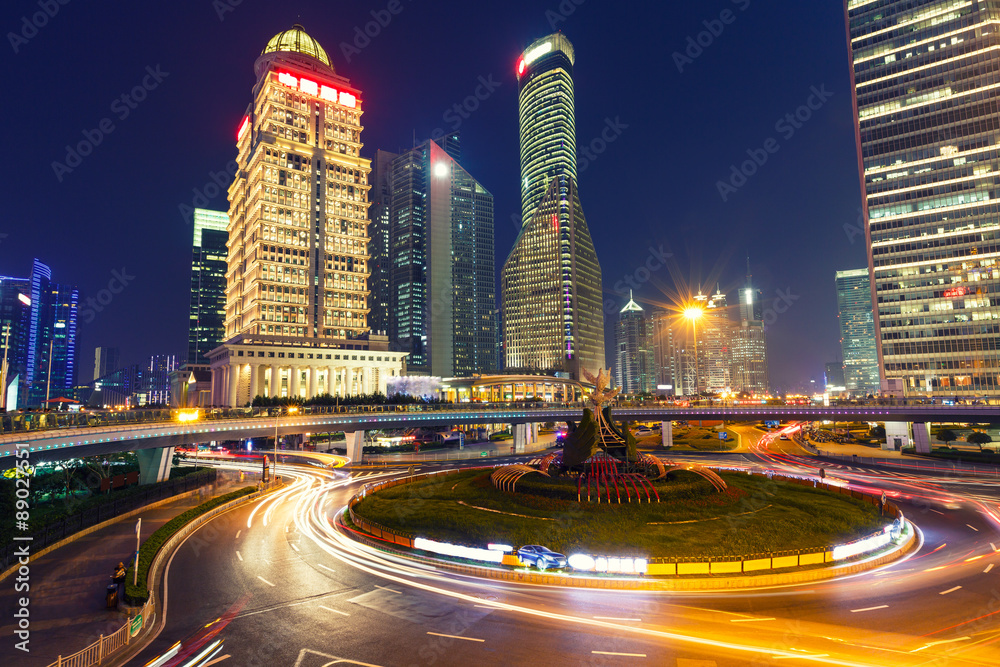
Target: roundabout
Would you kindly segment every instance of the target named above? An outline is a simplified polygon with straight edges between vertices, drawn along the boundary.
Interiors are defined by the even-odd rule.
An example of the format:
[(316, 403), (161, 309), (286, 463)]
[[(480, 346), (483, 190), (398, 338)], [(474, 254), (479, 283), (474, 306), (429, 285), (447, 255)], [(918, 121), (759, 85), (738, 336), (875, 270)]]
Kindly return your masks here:
[(800, 477), (727, 470), (719, 472), (695, 464), (680, 465), (638, 452), (627, 422), (617, 425), (605, 404), (613, 395), (602, 372), (591, 378), (596, 388), (580, 423), (570, 423), (564, 450), (524, 463), (405, 478), (369, 485), (353, 498), (339, 521), (346, 534), (402, 557), (489, 578), (510, 580), (513, 572), (522, 580), (530, 568), (550, 574), (531, 580), (558, 585), (678, 590), (743, 587), (807, 581), (863, 571), (903, 556), (916, 544), (916, 531), (895, 505), (876, 497)]

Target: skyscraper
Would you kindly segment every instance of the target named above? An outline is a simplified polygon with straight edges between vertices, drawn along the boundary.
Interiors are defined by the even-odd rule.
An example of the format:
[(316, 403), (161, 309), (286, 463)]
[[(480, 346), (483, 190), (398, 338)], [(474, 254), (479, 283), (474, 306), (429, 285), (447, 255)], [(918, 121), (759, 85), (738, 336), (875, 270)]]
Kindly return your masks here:
[(93, 380), (96, 380), (118, 370), (120, 365), (119, 358), (119, 349), (115, 347), (95, 347)]
[(614, 376), (623, 393), (632, 394), (654, 392), (656, 380), (656, 370), (652, 319), (646, 315), (644, 311), (634, 300), (630, 291), (630, 299), (619, 313), (619, 320), (616, 327), (616, 360)]
[(765, 394), (769, 387), (766, 335), (763, 319), (762, 294), (752, 284), (748, 258), (746, 284), (739, 292), (740, 305), (739, 314), (739, 326), (734, 330), (731, 346), (732, 363), (731, 378), (733, 390), (753, 394)]
[[(847, 5), (859, 168), (864, 194), (865, 229), (872, 280), (870, 299), (878, 310), (874, 321), (875, 351), (887, 385), (901, 382), (908, 392), (943, 396), (997, 394), (1000, 389), (1000, 304), (995, 296), (1000, 290), (997, 243), (999, 204), (994, 190), (1000, 156), (1000, 110), (996, 85), (997, 4), (981, 0), (947, 3), (934, 0), (852, 0)], [(845, 353), (846, 383), (869, 386), (874, 374), (851, 366)]]
[(838, 306), (838, 318), (840, 326), (845, 385), (849, 392), (864, 394), (879, 391), (880, 385), (878, 358), (876, 347), (875, 328), (871, 298), (869, 274), (867, 269), (837, 271), (835, 277)]
[(390, 178), (392, 161), (398, 158), (397, 154), (378, 149), (372, 162), (372, 180), (370, 193), (371, 203), (369, 214), (370, 257), (369, 264), (371, 275), (369, 279), (370, 293), (370, 300), (369, 324), (374, 332), (389, 332), (391, 325), (391, 319), (389, 311), (390, 291), (389, 285), (391, 262), (389, 249), (391, 193)]
[(35, 258), (33, 264), (30, 286), (31, 311), (29, 329), (27, 376), (27, 407), (43, 406), (48, 398), (71, 397), (75, 380), (77, 345), (77, 319), (79, 295), (75, 287), (52, 282), (50, 268)]
[(227, 251), (229, 217), (225, 212), (200, 209), (194, 209), (194, 232), (192, 258), (191, 289), (189, 313), (189, 343), (187, 364), (208, 364), (207, 353), (222, 344), (225, 332)]
[(360, 157), (362, 104), (359, 91), (335, 72), (324, 49), (298, 25), (271, 38), (254, 65), (257, 78), (252, 100), (237, 131), (238, 171), (229, 192), (230, 213), (225, 330), (226, 342), (210, 353), (215, 405), (243, 405), (257, 395), (309, 398), (321, 393), (345, 395), (386, 391), (386, 378), (403, 373), (403, 354), (388, 351), (388, 338), (368, 333), (368, 194), (369, 160)]
[(407, 353), (408, 372), (439, 377), (468, 376), (495, 370), (495, 275), (493, 197), (453, 157), (458, 154), (458, 135), (448, 135), (448, 141), (426, 141), (393, 159), (390, 169), (388, 268), (390, 339)]
[[(31, 318), (31, 282), (29, 278), (0, 277), (0, 341), (3, 357), (0, 357), (0, 373), (3, 377), (0, 383), (0, 405), (10, 410), (22, 405), (27, 398), (26, 385)], [(13, 402), (7, 404), (8, 391)]]
[(698, 385), (701, 391), (718, 392), (732, 388), (732, 343), (736, 336), (737, 326), (729, 317), (726, 295), (718, 289), (710, 298), (700, 294), (694, 298), (702, 301), (706, 304), (703, 316), (697, 326), (698, 346), (697, 344), (699, 378)]
[(506, 368), (566, 372), (578, 379), (582, 367), (594, 372), (605, 364), (601, 270), (581, 205), (576, 180), (577, 175), (573, 70), (575, 55), (567, 37), (557, 33), (532, 43), (516, 62), (519, 91), (520, 152), (522, 203), (522, 227), (502, 270), (501, 283)]
[(654, 361), (656, 366), (656, 381), (657, 389), (661, 386), (670, 387), (666, 392), (674, 394), (682, 394), (683, 390), (680, 386), (679, 351), (675, 343), (674, 318), (668, 310), (655, 308), (652, 313)]

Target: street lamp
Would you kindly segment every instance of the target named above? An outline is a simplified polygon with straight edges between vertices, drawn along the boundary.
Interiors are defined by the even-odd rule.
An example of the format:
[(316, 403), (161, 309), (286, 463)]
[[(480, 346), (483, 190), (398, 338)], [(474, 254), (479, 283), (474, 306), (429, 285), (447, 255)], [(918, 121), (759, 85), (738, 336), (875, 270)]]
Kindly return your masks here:
[(697, 397), (700, 393), (699, 382), (699, 366), (698, 353), (697, 322), (704, 314), (704, 308), (698, 305), (690, 305), (685, 308), (682, 315), (691, 322), (693, 330), (694, 340), (695, 372), (695, 394)]

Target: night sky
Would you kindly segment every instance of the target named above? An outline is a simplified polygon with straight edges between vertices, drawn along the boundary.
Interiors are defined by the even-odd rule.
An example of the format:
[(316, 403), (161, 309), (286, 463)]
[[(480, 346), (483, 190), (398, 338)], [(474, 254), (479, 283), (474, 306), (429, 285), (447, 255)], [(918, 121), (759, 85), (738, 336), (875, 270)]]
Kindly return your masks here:
[[(90, 380), (94, 345), (120, 346), (123, 364), (157, 353), (186, 354), (192, 225), (178, 210), (194, 200), (235, 155), (235, 134), (254, 85), (253, 63), (270, 37), (298, 22), (326, 48), (336, 70), (362, 91), (365, 154), (403, 149), (460, 119), (464, 167), (495, 195), (497, 271), (513, 244), (520, 207), (515, 60), (526, 45), (558, 28), (576, 48), (576, 117), (579, 154), (604, 132), (611, 139), (579, 175), (582, 202), (603, 270), (605, 297), (618, 305), (607, 320), (609, 351), (614, 338), (610, 324), (628, 296), (614, 293), (631, 276), (639, 302), (669, 304), (674, 293), (721, 284), (733, 303), (744, 280), (746, 255), (750, 254), (754, 281), (769, 301), (790, 294), (767, 320), (772, 386), (790, 390), (822, 377), (824, 363), (839, 358), (834, 271), (866, 266), (864, 236), (844, 231), (858, 226), (860, 200), (842, 3), (793, 0), (708, 0), (696, 3), (571, 0), (544, 2), (349, 2), (234, 0), (185, 0), (161, 3), (7, 0), (0, 11), (4, 89), (2, 114), (7, 157), (1, 166), (6, 201), (0, 221), (0, 275), (24, 277), (34, 256), (53, 267), (54, 280), (79, 285), (82, 301), (106, 288), (117, 270), (129, 283), (110, 303), (80, 320), (80, 382)], [(716, 184), (749, 157), (748, 149), (768, 160), (724, 201)], [(452, 109), (475, 93), (481, 78), (500, 84), (464, 119)], [(85, 141), (85, 132), (101, 142), (69, 172), (66, 146)], [(807, 121), (776, 124), (810, 99), (813, 87), (824, 94)], [(662, 247), (673, 259), (643, 282), (647, 259)], [(357, 38), (374, 11), (391, 20), (372, 37)], [(701, 31), (704, 47), (678, 69), (677, 57)], [(119, 98), (145, 81), (149, 89), (133, 109)], [(227, 209), (224, 192), (207, 200), (207, 208)], [(23, 17), (35, 16), (42, 28), (25, 28)], [(38, 14), (47, 1), (53, 17)]]

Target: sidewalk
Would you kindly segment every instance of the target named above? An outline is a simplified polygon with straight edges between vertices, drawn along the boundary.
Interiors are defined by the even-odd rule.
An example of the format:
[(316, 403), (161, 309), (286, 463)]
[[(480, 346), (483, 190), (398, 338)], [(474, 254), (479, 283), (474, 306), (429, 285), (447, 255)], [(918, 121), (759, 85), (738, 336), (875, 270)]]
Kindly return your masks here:
[[(0, 609), (4, 615), (0, 623), (0, 635), (4, 638), (0, 650), (0, 664), (30, 667), (46, 667), (62, 656), (72, 655), (97, 640), (100, 635), (113, 633), (127, 620), (123, 604), (117, 611), (105, 608), (105, 593), (115, 566), (120, 561), (127, 563), (132, 558), (136, 545), (135, 528), (137, 517), (117, 521), (98, 531), (82, 537), (30, 563), (29, 591), (15, 591), (18, 575), (13, 575), (0, 582)], [(188, 497), (171, 500), (160, 506), (142, 513), (141, 539), (145, 540), (157, 529), (179, 514), (214, 497), (254, 483), (248, 479), (240, 484), (238, 472), (220, 470), (216, 484), (204, 487), (203, 498), (197, 492)], [(20, 641), (15, 634), (16, 624), (11, 622), (20, 597), (30, 598), (30, 654), (15, 648), (14, 644)]]

